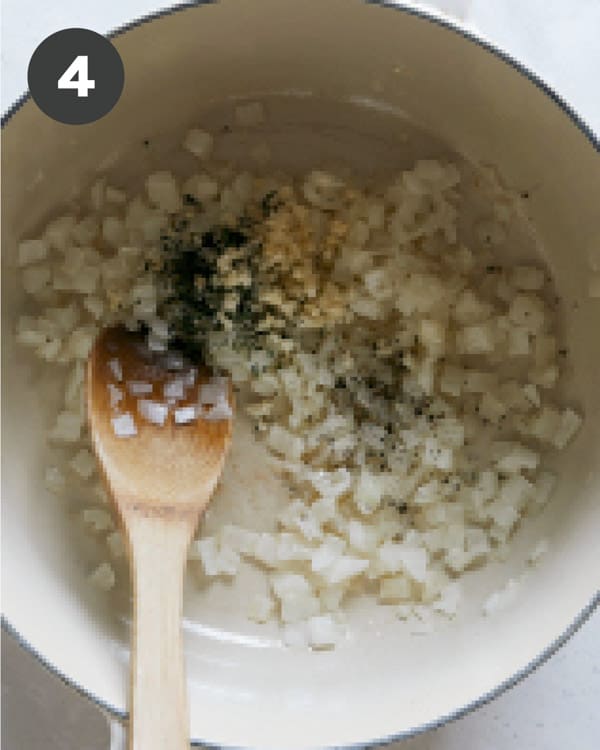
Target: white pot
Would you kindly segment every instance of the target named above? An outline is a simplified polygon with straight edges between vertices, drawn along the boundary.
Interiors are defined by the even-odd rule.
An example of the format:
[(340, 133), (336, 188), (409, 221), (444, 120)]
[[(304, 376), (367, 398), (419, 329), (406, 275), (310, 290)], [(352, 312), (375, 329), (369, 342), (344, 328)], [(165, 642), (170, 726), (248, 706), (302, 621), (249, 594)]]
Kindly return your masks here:
[[(304, 653), (230, 635), (244, 632), (245, 613), (232, 611), (221, 629), (188, 629), (186, 640), (192, 737), (212, 745), (287, 749), (358, 744), (409, 734), (461, 714), (518, 680), (558, 648), (597, 602), (600, 577), (600, 302), (587, 298), (587, 249), (600, 242), (600, 162), (598, 141), (549, 88), (506, 56), (460, 30), (407, 9), (351, 0), (225, 0), (216, 4), (183, 7), (133, 25), (114, 37), (127, 71), (123, 96), (113, 112), (92, 126), (69, 127), (50, 121), (27, 99), (11, 114), (3, 135), (3, 505), (2, 585), (5, 621), (44, 662), (100, 704), (124, 715), (127, 703), (127, 635), (105, 600), (92, 594), (62, 503), (45, 492), (40, 476), (44, 449), (44, 394), (32, 387), (28, 363), (14, 347), (13, 329), (20, 300), (14, 282), (15, 239), (31, 233), (89, 184), (99, 165), (123, 183), (146, 171), (151, 163), (169, 163), (167, 134), (203, 121), (204, 108), (218, 121), (233, 97), (260, 98), (272, 109), (271, 125), (291, 162), (314, 161), (314, 148), (331, 157), (331, 148), (363, 167), (409, 156), (412, 145), (401, 146), (402, 112), (470, 158), (497, 164), (508, 183), (530, 189), (530, 213), (543, 241), (564, 310), (563, 326), (573, 368), (566, 397), (585, 412), (585, 426), (560, 463), (560, 484), (549, 508), (519, 531), (516, 559), (475, 577), (469, 591), (474, 599), (521, 568), (526, 545), (543, 535), (550, 539), (550, 552), (525, 581), (511, 606), (492, 618), (483, 618), (475, 604), (454, 624), (427, 636), (410, 636), (396, 621), (360, 630), (352, 643), (329, 653)], [(145, 137), (155, 144), (153, 159), (141, 143)], [(386, 103), (388, 111), (373, 109), (374, 100)], [(272, 94), (287, 92), (287, 104)]]

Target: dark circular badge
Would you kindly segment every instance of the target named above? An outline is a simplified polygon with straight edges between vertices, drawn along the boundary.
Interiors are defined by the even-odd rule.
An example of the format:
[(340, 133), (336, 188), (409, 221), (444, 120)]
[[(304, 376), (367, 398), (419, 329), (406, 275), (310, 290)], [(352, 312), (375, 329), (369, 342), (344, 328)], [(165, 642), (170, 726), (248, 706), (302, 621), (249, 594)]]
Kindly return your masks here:
[(28, 66), (28, 85), (33, 99), (40, 109), (51, 118), (66, 124), (85, 124), (93, 122), (107, 114), (114, 106), (120, 97), (124, 83), (124, 67), (120, 56), (113, 44), (105, 37), (91, 30), (80, 28), (71, 28), (59, 31), (46, 38), (35, 50)]

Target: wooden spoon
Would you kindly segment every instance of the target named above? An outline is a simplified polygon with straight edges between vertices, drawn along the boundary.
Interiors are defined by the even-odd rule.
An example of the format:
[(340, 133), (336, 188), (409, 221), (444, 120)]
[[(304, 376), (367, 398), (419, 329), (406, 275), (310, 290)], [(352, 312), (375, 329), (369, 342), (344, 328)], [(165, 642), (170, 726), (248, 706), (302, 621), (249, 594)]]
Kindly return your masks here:
[[(132, 642), (130, 748), (136, 750), (181, 750), (189, 748), (189, 720), (180, 622), (182, 607), (183, 578), (189, 542), (218, 482), (231, 439), (232, 392), (229, 381), (210, 379), (206, 371), (196, 374), (194, 385), (190, 385), (194, 370), (180, 369), (172, 356), (149, 352), (141, 336), (116, 327), (101, 332), (88, 358), (88, 415), (93, 443), (107, 485), (122, 520), (128, 542), (133, 581), (134, 615)], [(226, 400), (214, 407), (198, 405), (198, 391), (209, 381), (202, 394), (225, 389)], [(172, 403), (163, 425), (155, 424), (166, 414), (164, 388), (175, 400), (181, 379), (187, 379), (186, 392), (176, 405)], [(190, 416), (189, 408), (200, 409), (199, 416), (190, 421), (176, 422)]]

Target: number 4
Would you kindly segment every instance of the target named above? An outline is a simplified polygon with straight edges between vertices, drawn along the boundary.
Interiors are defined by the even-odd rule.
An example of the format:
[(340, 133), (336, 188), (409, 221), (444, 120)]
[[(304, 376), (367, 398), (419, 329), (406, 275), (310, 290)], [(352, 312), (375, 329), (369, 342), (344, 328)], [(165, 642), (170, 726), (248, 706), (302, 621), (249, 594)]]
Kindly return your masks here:
[(95, 81), (88, 78), (88, 55), (79, 55), (72, 62), (58, 80), (58, 89), (76, 89), (78, 97), (87, 97), (90, 89), (95, 89)]

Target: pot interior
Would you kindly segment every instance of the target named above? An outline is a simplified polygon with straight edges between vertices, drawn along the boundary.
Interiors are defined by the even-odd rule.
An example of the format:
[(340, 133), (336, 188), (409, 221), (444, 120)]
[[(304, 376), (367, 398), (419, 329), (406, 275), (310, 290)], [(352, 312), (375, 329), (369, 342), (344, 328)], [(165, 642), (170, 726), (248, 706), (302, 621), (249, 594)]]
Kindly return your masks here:
[[(51, 372), (37, 385), (31, 363), (14, 345), (14, 323), (24, 305), (14, 281), (16, 241), (32, 234), (104, 173), (113, 184), (134, 189), (151, 169), (191, 170), (179, 143), (187, 127), (199, 126), (217, 133), (219, 154), (251, 169), (253, 146), (268, 142), (275, 165), (295, 174), (311, 166), (350, 167), (366, 181), (388, 177), (420, 157), (458, 156), (496, 165), (508, 184), (530, 191), (529, 211), (536, 234), (515, 243), (514, 252), (543, 252), (564, 308), (563, 330), (572, 362), (564, 399), (583, 411), (586, 422), (572, 447), (558, 461), (560, 481), (549, 507), (518, 530), (511, 558), (468, 576), (466, 607), (459, 617), (428, 635), (413, 635), (396, 617), (366, 604), (352, 611), (353, 637), (335, 651), (318, 653), (282, 649), (275, 629), (248, 624), (242, 607), (224, 586), (199, 596), (189, 595), (184, 616), (192, 736), (216, 745), (296, 748), (361, 743), (429, 725), (473, 703), (522, 670), (563, 634), (600, 588), (600, 557), (596, 540), (600, 517), (600, 397), (598, 388), (600, 303), (587, 297), (588, 250), (600, 240), (600, 163), (595, 147), (564, 110), (523, 73), (461, 33), (405, 10), (352, 0), (281, 2), (277, 0), (224, 0), (218, 3), (186, 8), (135, 27), (114, 40), (125, 62), (126, 80), (122, 99), (110, 114), (94, 125), (71, 127), (49, 121), (29, 100), (10, 120), (4, 132), (3, 279), (3, 580), (5, 617), (47, 662), (104, 704), (124, 713), (127, 701), (127, 602), (93, 593), (86, 579), (89, 551), (78, 541), (62, 502), (45, 491), (41, 475), (49, 409), (58, 396)], [(542, 536), (551, 542), (547, 557), (525, 579), (513, 604), (492, 618), (481, 617), (481, 598), (522, 571), (530, 546)], [(236, 100), (261, 100), (268, 115), (265, 125), (254, 131), (230, 130)]]

